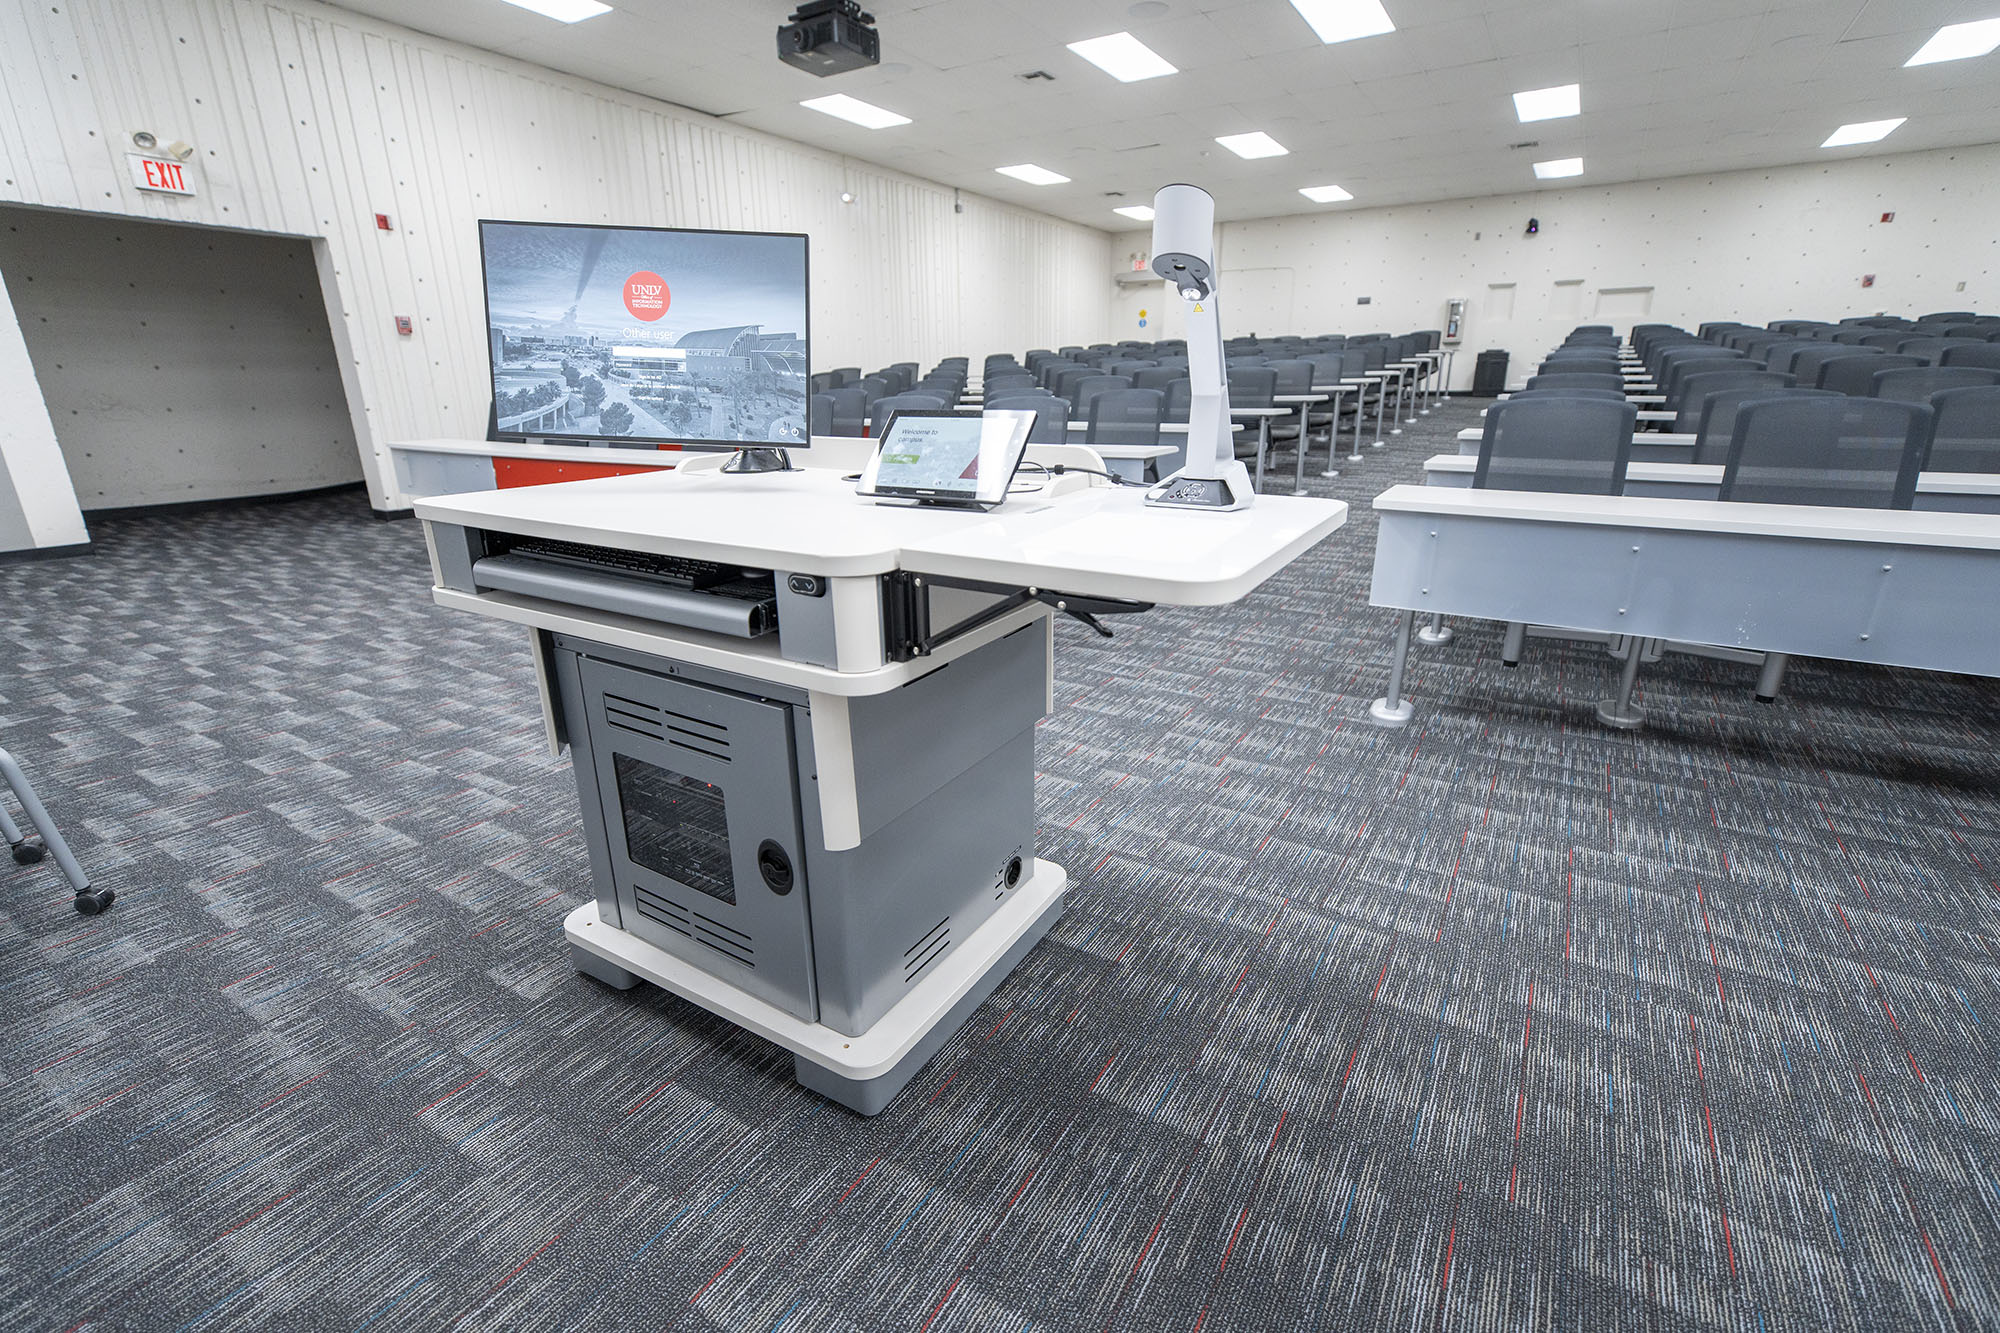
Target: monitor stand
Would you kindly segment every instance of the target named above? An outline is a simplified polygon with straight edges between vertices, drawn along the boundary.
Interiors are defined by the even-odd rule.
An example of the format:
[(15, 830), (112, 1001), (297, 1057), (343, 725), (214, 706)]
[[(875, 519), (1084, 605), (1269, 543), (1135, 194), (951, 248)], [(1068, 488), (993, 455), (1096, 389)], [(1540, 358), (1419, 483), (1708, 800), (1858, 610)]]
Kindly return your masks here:
[(721, 468), (722, 472), (740, 474), (786, 472), (800, 470), (793, 467), (785, 449), (772, 447), (738, 448)]

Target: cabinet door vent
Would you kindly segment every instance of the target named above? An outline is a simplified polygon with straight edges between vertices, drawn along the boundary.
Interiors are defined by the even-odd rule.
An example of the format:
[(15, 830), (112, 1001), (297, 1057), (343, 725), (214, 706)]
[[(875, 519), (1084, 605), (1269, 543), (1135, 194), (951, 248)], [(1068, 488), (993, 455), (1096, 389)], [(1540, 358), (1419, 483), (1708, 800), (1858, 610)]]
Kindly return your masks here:
[(904, 963), (906, 984), (913, 982), (944, 952), (950, 948), (951, 940), (948, 917), (928, 931), (905, 952)]
[(603, 695), (604, 719), (609, 726), (654, 740), (661, 741), (725, 762), (730, 760), (727, 726), (674, 712), (649, 703), (607, 693)]
[(696, 942), (704, 945), (745, 967), (755, 967), (753, 937), (682, 905), (651, 889), (635, 884), (634, 897), (639, 913)]

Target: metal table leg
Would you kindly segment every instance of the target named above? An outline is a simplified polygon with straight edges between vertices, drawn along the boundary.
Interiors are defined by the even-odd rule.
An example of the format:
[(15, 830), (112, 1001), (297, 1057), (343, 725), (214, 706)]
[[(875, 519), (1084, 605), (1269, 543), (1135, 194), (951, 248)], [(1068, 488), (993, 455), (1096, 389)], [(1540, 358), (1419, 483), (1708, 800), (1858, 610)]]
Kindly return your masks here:
[(1416, 638), (1422, 643), (1428, 646), (1441, 646), (1451, 643), (1455, 637), (1455, 631), (1443, 624), (1443, 614), (1433, 613), (1428, 624), (1417, 631)]
[(1355, 418), (1353, 447), (1351, 459), (1357, 462), (1362, 458), (1362, 434), (1365, 421), (1369, 383), (1364, 380), (1357, 390), (1357, 402)]
[(1346, 391), (1345, 387), (1337, 387), (1332, 390), (1331, 418), (1329, 424), (1329, 455), (1327, 467), (1321, 475), (1327, 477), (1339, 476), (1339, 472), (1334, 465), (1338, 459), (1339, 418)]
[(1403, 697), (1403, 687), (1415, 614), (1414, 609), (1398, 612), (1397, 640), (1386, 695), (1373, 701), (1369, 709), (1370, 718), (1376, 725), (1388, 728), (1400, 728), (1409, 724), (1414, 712), (1413, 704)]
[(1767, 653), (1761, 670), (1756, 688), (1756, 697), (1759, 703), (1774, 703), (1781, 687), (1790, 660), (1789, 655), (1780, 653)]
[(1385, 422), (1387, 405), (1388, 381), (1386, 377), (1376, 382), (1377, 396), (1376, 429), (1376, 438), (1370, 446), (1377, 449), (1385, 447)]
[(1601, 700), (1596, 707), (1597, 718), (1606, 726), (1622, 730), (1635, 730), (1645, 725), (1646, 711), (1635, 704), (1632, 699), (1641, 662), (1645, 654), (1643, 642), (1635, 638), (1631, 642), (1621, 671), (1619, 691), (1615, 698)]
[(1303, 481), (1306, 457), (1309, 443), (1309, 410), (1312, 404), (1308, 401), (1299, 403), (1299, 432), (1297, 440), (1297, 449), (1294, 496), (1304, 496), (1308, 494)]

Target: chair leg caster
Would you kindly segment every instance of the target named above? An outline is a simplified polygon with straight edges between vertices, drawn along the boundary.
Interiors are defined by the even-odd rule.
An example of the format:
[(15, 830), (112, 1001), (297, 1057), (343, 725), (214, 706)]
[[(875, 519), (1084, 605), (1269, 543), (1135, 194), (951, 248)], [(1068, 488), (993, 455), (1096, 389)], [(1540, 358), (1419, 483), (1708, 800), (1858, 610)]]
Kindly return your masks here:
[(77, 912), (84, 915), (99, 915), (110, 907), (116, 896), (115, 891), (109, 888), (93, 888), (87, 886), (75, 894), (74, 906)]
[(46, 854), (46, 849), (41, 845), (24, 841), (11, 845), (12, 858), (18, 865), (31, 865), (41, 862)]
[(1376, 725), (1386, 728), (1400, 728), (1406, 726), (1413, 718), (1414, 706), (1408, 699), (1399, 699), (1393, 703), (1384, 696), (1373, 701), (1368, 709), (1370, 718)]

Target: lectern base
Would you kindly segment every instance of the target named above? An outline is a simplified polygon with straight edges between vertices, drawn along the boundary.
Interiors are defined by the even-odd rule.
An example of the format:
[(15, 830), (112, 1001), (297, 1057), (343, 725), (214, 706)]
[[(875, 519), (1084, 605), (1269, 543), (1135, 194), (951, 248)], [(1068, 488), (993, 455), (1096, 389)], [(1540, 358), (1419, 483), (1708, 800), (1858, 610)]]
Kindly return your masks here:
[(874, 1025), (858, 1037), (804, 1021), (627, 932), (603, 923), (594, 900), (577, 908), (566, 919), (565, 930), (576, 969), (620, 990), (643, 980), (666, 989), (792, 1052), (797, 1082), (866, 1117), (880, 1112), (1053, 926), (1062, 914), (1067, 878), (1062, 867), (1037, 858), (1030, 873), (999, 908)]

